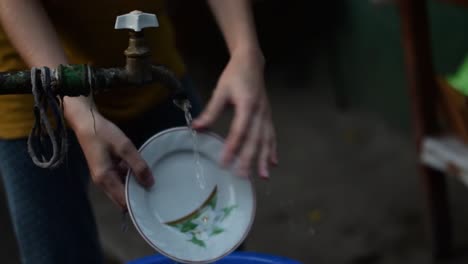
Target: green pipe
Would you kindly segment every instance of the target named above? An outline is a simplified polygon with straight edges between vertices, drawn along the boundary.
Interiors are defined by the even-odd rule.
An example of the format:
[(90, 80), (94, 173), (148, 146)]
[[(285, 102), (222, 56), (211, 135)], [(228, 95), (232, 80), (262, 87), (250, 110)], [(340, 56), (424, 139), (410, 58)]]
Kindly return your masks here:
[[(129, 76), (127, 72), (124, 68), (110, 68), (106, 69), (98, 68), (94, 68), (88, 65), (83, 64), (79, 65), (61, 65), (56, 69), (51, 70), (51, 79), (52, 89), (55, 94), (62, 96), (79, 96), (81, 95), (88, 96), (91, 92), (96, 93), (107, 91), (116, 88), (132, 88), (138, 86), (142, 86), (156, 82), (160, 82), (171, 90), (175, 98), (185, 98), (185, 93), (179, 81), (173, 73), (163, 66), (151, 66), (151, 79), (144, 83), (135, 83), (129, 80)], [(0, 73), (0, 95), (11, 94), (31, 94), (31, 75), (29, 70), (24, 71)]]

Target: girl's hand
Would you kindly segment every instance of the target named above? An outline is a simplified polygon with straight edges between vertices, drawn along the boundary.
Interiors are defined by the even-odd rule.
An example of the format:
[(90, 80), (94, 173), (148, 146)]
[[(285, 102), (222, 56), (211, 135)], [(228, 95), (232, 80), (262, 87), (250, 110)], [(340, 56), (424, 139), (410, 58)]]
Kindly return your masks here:
[(272, 164), (276, 165), (278, 161), (276, 149), (276, 140), (275, 131), (271, 116), (271, 110), (265, 89), (264, 76), (264, 60), (262, 55), (257, 52), (239, 52), (232, 55), (230, 60), (220, 77), (211, 99), (203, 113), (193, 123), (194, 129), (203, 129), (208, 127), (214, 123), (224, 109), (227, 104), (232, 104), (235, 109), (235, 114), (225, 145), (222, 157), (222, 164), (226, 165), (231, 162), (237, 153), (239, 156), (239, 164), (238, 173), (243, 176), (247, 176), (250, 172), (252, 164), (257, 157), (257, 170), (260, 177), (265, 178), (269, 178), (269, 166)]
[(149, 187), (153, 185), (154, 181), (153, 177), (149, 168), (133, 144), (118, 127), (94, 110), (93, 116), (90, 111), (91, 102), (84, 98), (73, 98), (65, 97), (65, 114), (66, 118), (71, 125), (77, 137), (86, 158), (92, 178), (93, 182), (102, 188), (107, 195), (119, 206), (125, 210), (126, 206), (125, 194), (123, 181), (127, 173), (128, 169), (131, 169), (139, 182), (144, 186)]

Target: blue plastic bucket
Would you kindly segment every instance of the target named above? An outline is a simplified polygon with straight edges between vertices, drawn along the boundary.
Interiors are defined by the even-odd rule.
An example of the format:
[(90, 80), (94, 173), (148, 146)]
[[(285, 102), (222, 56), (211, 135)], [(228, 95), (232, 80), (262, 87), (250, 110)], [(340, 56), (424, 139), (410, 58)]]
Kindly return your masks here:
[[(264, 254), (245, 252), (235, 252), (219, 261), (212, 263), (215, 264), (301, 264), (301, 262), (283, 257), (275, 256)], [(128, 264), (173, 264), (177, 262), (175, 262), (161, 255), (156, 255), (129, 262)]]

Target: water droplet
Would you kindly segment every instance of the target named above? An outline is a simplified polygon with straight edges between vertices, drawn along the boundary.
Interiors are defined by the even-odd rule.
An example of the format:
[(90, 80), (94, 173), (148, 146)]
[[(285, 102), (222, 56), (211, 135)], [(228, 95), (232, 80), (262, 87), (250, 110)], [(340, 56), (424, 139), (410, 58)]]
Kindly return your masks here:
[(316, 235), (316, 230), (313, 228), (309, 228), (308, 233), (308, 234), (312, 236)]

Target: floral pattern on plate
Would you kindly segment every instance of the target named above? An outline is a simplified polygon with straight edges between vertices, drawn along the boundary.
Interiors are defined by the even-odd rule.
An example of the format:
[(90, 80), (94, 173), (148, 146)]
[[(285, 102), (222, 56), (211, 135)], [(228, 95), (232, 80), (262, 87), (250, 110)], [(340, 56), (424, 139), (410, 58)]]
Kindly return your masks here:
[(188, 241), (200, 247), (206, 248), (206, 241), (211, 237), (223, 233), (226, 229), (222, 224), (226, 218), (230, 215), (237, 206), (237, 205), (228, 206), (220, 209), (216, 209), (217, 203), (217, 188), (216, 186), (206, 201), (196, 210), (192, 213), (180, 219), (166, 223), (168, 225), (176, 229), (186, 236)]

